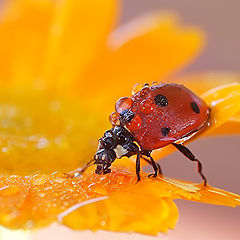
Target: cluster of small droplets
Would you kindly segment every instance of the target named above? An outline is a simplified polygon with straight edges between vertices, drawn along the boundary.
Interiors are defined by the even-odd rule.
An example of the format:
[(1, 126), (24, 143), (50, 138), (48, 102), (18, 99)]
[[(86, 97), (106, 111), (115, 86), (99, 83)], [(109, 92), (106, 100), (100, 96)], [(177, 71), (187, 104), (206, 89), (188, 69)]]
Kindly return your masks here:
[[(138, 84), (136, 85), (135, 85), (132, 91), (133, 95), (134, 103), (134, 105), (131, 110), (134, 112), (138, 112), (141, 114), (149, 114), (153, 112), (155, 106), (154, 105), (154, 104), (150, 98), (151, 92), (150, 88), (148, 84)], [(135, 116), (131, 122), (127, 126), (130, 131), (135, 131), (139, 129), (141, 127), (142, 123), (142, 119), (140, 115), (139, 114), (135, 114)]]
[(135, 115), (135, 116), (131, 122), (131, 123), (127, 125), (129, 126), (127, 126), (129, 130), (134, 131), (139, 129), (142, 124), (142, 120), (140, 116), (139, 115)]
[(44, 226), (54, 221), (57, 215), (73, 206), (74, 205), (87, 200), (107, 195), (111, 192), (118, 190), (136, 182), (136, 178), (134, 174), (126, 175), (126, 172), (113, 172), (110, 174), (103, 175), (92, 174), (84, 178), (67, 178), (61, 173), (54, 173), (50, 176), (46, 175), (35, 175), (30, 177), (12, 176), (0, 176), (0, 211), (4, 217), (0, 218), (0, 224), (10, 228), (32, 228)]
[(146, 99), (142, 101), (139, 106), (139, 109), (142, 113), (147, 114), (151, 113), (153, 111), (154, 107), (154, 106), (153, 102), (149, 99)]
[[(134, 113), (134, 116), (130, 123), (127, 123), (126, 126), (130, 131), (134, 131), (138, 130), (141, 126), (142, 124), (142, 120), (140, 115), (135, 113), (138, 112), (142, 114), (150, 114), (154, 111), (155, 107), (154, 103), (151, 98), (150, 100), (151, 94), (151, 90), (149, 86), (149, 84), (137, 84), (133, 87), (132, 92), (133, 95), (132, 98), (127, 97), (123, 97), (118, 100), (115, 105), (115, 108), (116, 112), (114, 112), (110, 115), (109, 119), (112, 125), (115, 126), (120, 125), (120, 121), (119, 119), (122, 112), (129, 109), (130, 111)], [(156, 82), (151, 83), (151, 87), (157, 85), (158, 83)], [(158, 114), (160, 116), (164, 113), (162, 112)], [(149, 118), (148, 121), (152, 121)]]
[(133, 86), (132, 91), (132, 95), (136, 94), (136, 93), (141, 91), (143, 88), (151, 86), (155, 86), (159, 84), (160, 83), (158, 83), (154, 81), (155, 82), (153, 82), (150, 84), (147, 83), (143, 84), (138, 83)]

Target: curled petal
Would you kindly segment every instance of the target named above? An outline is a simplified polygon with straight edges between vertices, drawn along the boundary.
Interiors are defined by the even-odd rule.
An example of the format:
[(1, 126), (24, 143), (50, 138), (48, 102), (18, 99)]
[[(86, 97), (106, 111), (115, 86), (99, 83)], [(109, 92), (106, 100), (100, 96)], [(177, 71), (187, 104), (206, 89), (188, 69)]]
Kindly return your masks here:
[(240, 97), (240, 83), (236, 82), (234, 83), (228, 84), (217, 87), (208, 91), (202, 95), (203, 99), (210, 105), (211, 110), (210, 125), (205, 129), (203, 130), (208, 133), (206, 134), (211, 134), (211, 131), (213, 131), (233, 117), (240, 111), (240, 103), (239, 105)]

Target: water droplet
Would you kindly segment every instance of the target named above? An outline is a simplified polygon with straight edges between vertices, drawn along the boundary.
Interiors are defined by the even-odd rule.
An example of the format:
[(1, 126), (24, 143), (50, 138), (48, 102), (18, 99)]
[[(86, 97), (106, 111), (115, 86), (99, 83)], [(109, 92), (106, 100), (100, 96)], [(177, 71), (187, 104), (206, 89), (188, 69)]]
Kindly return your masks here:
[(139, 109), (142, 113), (147, 114), (148, 114), (152, 112), (154, 108), (154, 106), (151, 100), (150, 99), (147, 99), (143, 100), (140, 104)]
[(167, 116), (163, 116), (162, 118), (164, 122), (165, 120), (167, 123), (168, 119)]
[(102, 195), (106, 195), (107, 193), (106, 188), (101, 185), (102, 184), (93, 183), (88, 186), (88, 187), (90, 191), (93, 191)]
[(102, 220), (100, 223), (101, 226), (105, 226), (106, 225), (106, 221)]
[(150, 91), (149, 87), (144, 86), (140, 91), (140, 96), (142, 97), (146, 97), (146, 95), (148, 95)]
[(117, 101), (115, 105), (115, 109), (117, 112), (117, 113), (121, 114), (124, 110), (129, 109), (130, 109), (133, 103), (133, 100), (131, 98), (127, 97), (123, 97), (121, 98)]
[(109, 117), (109, 119), (110, 123), (114, 126), (116, 126), (120, 125), (119, 116), (119, 114), (115, 112), (113, 112)]
[(140, 83), (136, 84), (133, 86), (132, 93), (132, 95), (136, 94), (138, 92), (143, 88), (143, 84), (138, 84)]
[(38, 193), (38, 196), (42, 198), (45, 197), (45, 193)]
[(135, 115), (131, 122), (131, 124), (130, 122), (127, 126), (127, 129), (128, 127), (130, 131), (134, 131), (139, 129), (142, 123), (142, 120), (140, 116), (139, 115)]
[(25, 225), (26, 229), (30, 229), (34, 227), (34, 221), (33, 220), (30, 220), (26, 221)]

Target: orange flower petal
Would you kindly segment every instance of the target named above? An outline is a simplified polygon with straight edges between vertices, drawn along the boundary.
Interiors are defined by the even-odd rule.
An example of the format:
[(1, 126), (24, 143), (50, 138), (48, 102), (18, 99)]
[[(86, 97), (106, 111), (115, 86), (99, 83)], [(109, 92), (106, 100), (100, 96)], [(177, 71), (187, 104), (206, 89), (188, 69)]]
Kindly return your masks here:
[(2, 83), (10, 83), (22, 85), (25, 83), (29, 83), (37, 80), (42, 70), (45, 50), (53, 11), (53, 1), (45, 0), (40, 1), (30, 0), (25, 1), (17, 0), (7, 0), (5, 5), (0, 7), (3, 7), (0, 24), (0, 67), (1, 65), (0, 78)]
[(127, 81), (130, 80), (134, 82), (138, 81), (143, 82), (155, 81), (161, 77), (165, 76), (188, 63), (198, 54), (203, 44), (203, 33), (195, 28), (187, 26), (180, 25), (176, 15), (166, 14), (157, 12), (153, 12), (138, 18), (127, 24), (122, 26), (110, 35), (109, 46), (113, 53), (111, 60), (112, 64), (110, 70), (113, 73), (112, 76), (117, 75), (118, 79)]
[(57, 85), (60, 88), (66, 85), (70, 80), (74, 81), (88, 64), (97, 56), (99, 51), (105, 44), (107, 36), (112, 28), (116, 15), (116, 7), (117, 1), (108, 0), (106, 1), (95, 0), (90, 2), (86, 0), (81, 1), (67, 0), (54, 2), (49, 0), (37, 1), (33, 0), (23, 1), (19, 0), (15, 1), (10, 0), (4, 7), (2, 20), (0, 23), (0, 30), (1, 40), (0, 49), (2, 60), (0, 57), (1, 71), (1, 79), (5, 82), (18, 82), (19, 84), (35, 82), (38, 86), (44, 84), (43, 80), (52, 82), (52, 86), (56, 91)]
[(212, 132), (212, 135), (239, 135), (240, 131), (240, 126), (239, 122), (235, 121), (232, 121), (230, 120), (224, 123), (219, 127)]
[(83, 94), (99, 94), (106, 102), (105, 104), (112, 104), (112, 100), (129, 93), (133, 85), (140, 82), (149, 82), (158, 80), (173, 71), (185, 65), (197, 55), (202, 47), (203, 39), (203, 33), (195, 28), (182, 26), (178, 22), (175, 15), (156, 12), (138, 18), (116, 30), (110, 37), (109, 42), (109, 52), (105, 56), (100, 55), (99, 60), (92, 66), (86, 72), (83, 78), (87, 78), (92, 83), (90, 87), (88, 83), (79, 83), (83, 90), (76, 88)]
[[(51, 29), (47, 49), (45, 66), (43, 78), (52, 83), (54, 91), (59, 88), (66, 92), (66, 87), (72, 82), (79, 80), (79, 76), (86, 67), (99, 53), (105, 44), (107, 36), (112, 28), (116, 15), (116, 7), (117, 1), (109, 0), (102, 1), (100, 0), (94, 0), (90, 1), (86, 0), (77, 1), (73, 0), (64, 0), (57, 3), (54, 12), (54, 18)], [(84, 79), (87, 83), (90, 83)]]
[(205, 133), (207, 131), (209, 135), (213, 130), (217, 128), (232, 117), (236, 115), (240, 110), (240, 103), (239, 105), (240, 97), (240, 83), (235, 82), (235, 83), (228, 84), (217, 87), (208, 91), (202, 95), (203, 99), (209, 104), (211, 109), (210, 126), (204, 129)]
[[(67, 216), (63, 218), (63, 223), (68, 226), (74, 229), (110, 230), (110, 231), (133, 232), (131, 231), (147, 234), (157, 235), (160, 232), (165, 232), (170, 228), (174, 228), (178, 216), (178, 212), (176, 206), (172, 200), (143, 195), (128, 194), (124, 193), (118, 193), (111, 195), (108, 199), (85, 205), (67, 215)], [(136, 203), (140, 201), (137, 205)]]
[(95, 230), (100, 229), (116, 231), (135, 231), (147, 234), (156, 234), (161, 231), (165, 232), (170, 228), (175, 226), (178, 215), (176, 207), (172, 200), (178, 198), (228, 206), (236, 206), (240, 205), (240, 196), (232, 193), (199, 184), (165, 178), (161, 178), (151, 179), (144, 175), (139, 183), (136, 185), (136, 174), (123, 170), (113, 170), (111, 174), (99, 175), (93, 173), (87, 174), (80, 178), (67, 178), (58, 172), (51, 175), (36, 175), (31, 177), (9, 176), (4, 176), (0, 177), (0, 224), (10, 228), (26, 228), (24, 229), (38, 228), (49, 224), (56, 220), (74, 229), (90, 229)]

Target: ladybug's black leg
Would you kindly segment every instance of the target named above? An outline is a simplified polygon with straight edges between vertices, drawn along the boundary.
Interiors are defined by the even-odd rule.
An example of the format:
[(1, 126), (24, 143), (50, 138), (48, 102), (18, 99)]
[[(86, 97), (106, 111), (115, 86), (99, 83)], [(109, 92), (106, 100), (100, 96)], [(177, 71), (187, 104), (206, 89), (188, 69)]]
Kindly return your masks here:
[(157, 164), (154, 160), (154, 165), (153, 162), (143, 156), (140, 157), (142, 158), (152, 166), (154, 170), (154, 173), (149, 174), (148, 177), (152, 177), (150, 176), (156, 177), (158, 173), (159, 169)]
[[(153, 160), (157, 166), (158, 170), (158, 173), (162, 175), (163, 175), (162, 172), (160, 165), (155, 161)], [(147, 162), (153, 166), (152, 163), (152, 161), (151, 161), (145, 157), (143, 156), (140, 157), (143, 159)], [(155, 169), (154, 168), (154, 170), (155, 170)]]
[[(158, 173), (162, 175), (162, 171), (160, 166), (150, 155), (150, 159), (153, 167), (155, 171), (156, 174), (156, 171), (158, 171)], [(156, 169), (157, 167), (157, 170)]]
[(198, 160), (188, 148), (180, 144), (173, 143), (174, 146), (183, 154), (192, 161), (196, 161), (198, 164), (198, 172), (202, 178), (204, 182), (204, 186), (208, 185), (207, 184), (207, 180), (205, 176), (203, 175), (202, 170), (203, 169), (202, 166), (201, 162)]
[(139, 182), (141, 180), (140, 175), (140, 153), (137, 154), (136, 163), (136, 168), (137, 182)]
[(153, 165), (154, 173), (148, 175), (148, 177), (151, 177), (152, 176), (156, 178), (158, 174), (158, 171), (161, 175), (162, 174), (161, 167), (159, 171), (159, 169), (160, 165), (159, 168), (157, 164), (151, 156), (149, 156), (149, 157), (151, 161), (152, 167)]

